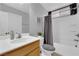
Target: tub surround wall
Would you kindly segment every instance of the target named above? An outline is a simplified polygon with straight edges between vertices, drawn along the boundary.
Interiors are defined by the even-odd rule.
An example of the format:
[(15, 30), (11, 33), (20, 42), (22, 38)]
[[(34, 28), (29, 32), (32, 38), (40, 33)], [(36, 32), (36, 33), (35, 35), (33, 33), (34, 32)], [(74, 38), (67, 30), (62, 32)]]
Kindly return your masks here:
[[(53, 30), (54, 34), (53, 32), (54, 36), (54, 41), (57, 42), (62, 43), (68, 45), (73, 46), (77, 43), (73, 40), (76, 39), (78, 39), (75, 35), (79, 33), (79, 12), (76, 14), (76, 15), (64, 17), (53, 19), (52, 18), (53, 22)], [(79, 7), (78, 10), (79, 11)]]

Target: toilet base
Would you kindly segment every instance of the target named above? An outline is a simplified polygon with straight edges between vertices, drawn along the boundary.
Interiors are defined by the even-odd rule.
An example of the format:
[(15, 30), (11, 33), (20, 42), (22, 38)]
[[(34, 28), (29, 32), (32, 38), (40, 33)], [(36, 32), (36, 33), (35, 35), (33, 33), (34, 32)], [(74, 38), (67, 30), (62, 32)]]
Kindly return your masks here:
[(48, 51), (42, 48), (41, 50), (41, 54), (39, 55), (44, 56), (51, 56), (52, 53), (53, 55), (54, 51)]

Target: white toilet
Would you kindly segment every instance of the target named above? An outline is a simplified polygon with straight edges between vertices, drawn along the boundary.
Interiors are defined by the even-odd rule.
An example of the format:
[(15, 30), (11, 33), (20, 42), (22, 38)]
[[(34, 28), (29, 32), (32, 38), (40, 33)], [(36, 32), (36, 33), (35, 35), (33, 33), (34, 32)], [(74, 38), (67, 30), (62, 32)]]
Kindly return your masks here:
[(51, 54), (53, 54), (55, 50), (55, 49), (52, 45), (44, 44), (41, 46), (41, 56), (51, 56)]
[(41, 56), (51, 56), (51, 53), (52, 55), (55, 50), (55, 48), (51, 45), (47, 44), (43, 44), (44, 40), (44, 38), (40, 37), (39, 36), (40, 40), (40, 44)]

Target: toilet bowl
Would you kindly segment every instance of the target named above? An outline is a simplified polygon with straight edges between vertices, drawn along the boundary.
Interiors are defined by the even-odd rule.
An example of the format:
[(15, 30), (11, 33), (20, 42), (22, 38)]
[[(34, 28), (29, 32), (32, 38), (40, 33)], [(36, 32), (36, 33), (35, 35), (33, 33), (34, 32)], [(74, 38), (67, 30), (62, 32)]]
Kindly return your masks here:
[(51, 54), (53, 54), (55, 50), (55, 48), (51, 45), (45, 44), (41, 46), (41, 56), (51, 56)]
[(52, 56), (50, 55), (54, 53), (54, 51), (48, 51), (42, 48), (41, 51), (41, 56)]
[(51, 45), (42, 43), (44, 42), (44, 38), (40, 36), (38, 36), (40, 39), (40, 48), (41, 54), (39, 55), (44, 56), (51, 56), (51, 53), (52, 55), (55, 50), (55, 48)]

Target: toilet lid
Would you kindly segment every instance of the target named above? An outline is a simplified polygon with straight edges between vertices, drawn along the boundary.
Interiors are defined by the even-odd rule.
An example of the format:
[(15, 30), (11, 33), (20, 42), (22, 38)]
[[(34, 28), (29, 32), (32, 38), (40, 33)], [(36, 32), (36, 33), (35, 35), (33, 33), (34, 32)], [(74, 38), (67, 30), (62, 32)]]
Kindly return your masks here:
[(55, 48), (51, 45), (47, 44), (43, 44), (42, 47), (43, 48), (46, 50), (51, 51), (55, 51)]

